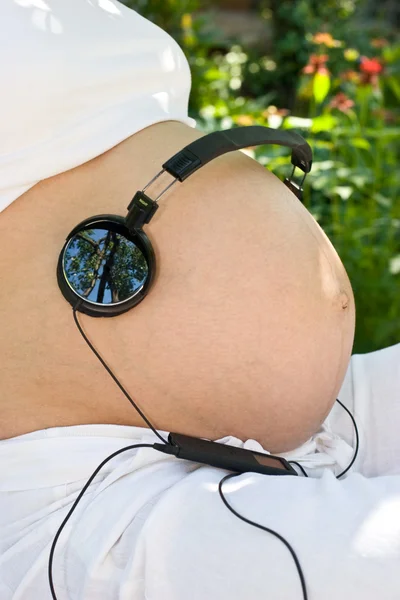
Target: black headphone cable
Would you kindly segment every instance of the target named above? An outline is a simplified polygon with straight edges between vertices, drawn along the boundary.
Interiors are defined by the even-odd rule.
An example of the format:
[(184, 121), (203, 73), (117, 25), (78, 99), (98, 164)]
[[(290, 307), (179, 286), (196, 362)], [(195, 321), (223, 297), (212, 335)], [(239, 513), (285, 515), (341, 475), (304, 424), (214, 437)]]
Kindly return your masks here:
[[(126, 451), (145, 447), (157, 449), (154, 444), (134, 444), (120, 449), (107, 457), (101, 462), (86, 482), (57, 531), (52, 543), (49, 556), (48, 567), (48, 576), (49, 584), (53, 600), (58, 600), (56, 595), (52, 571), (53, 567), (55, 548), (62, 531), (67, 523), (84, 494), (100, 470), (111, 460), (118, 455)], [(295, 563), (300, 579), (303, 597), (303, 600), (308, 600), (305, 579), (297, 556), (294, 550), (287, 540), (277, 532), (271, 529), (252, 521), (241, 515), (227, 502), (222, 490), (223, 483), (229, 479), (240, 475), (243, 473), (230, 473), (220, 480), (218, 489), (221, 498), (226, 507), (237, 517), (246, 523), (265, 531), (277, 537), (289, 550)], [(165, 444), (170, 446), (172, 444), (161, 436), (130, 396), (99, 354), (88, 339), (81, 326), (77, 318), (76, 313), (78, 306), (73, 307), (73, 316), (78, 329), (86, 342), (104, 367), (127, 398), (156, 436)], [(356, 449), (352, 460), (345, 470), (336, 477), (339, 478), (345, 474), (352, 466), (358, 453), (359, 443), (359, 437), (357, 427), (354, 419), (349, 410), (337, 399), (337, 401), (344, 408), (351, 418), (356, 431)], [(306, 477), (308, 476), (303, 467), (295, 461), (288, 461), (297, 465)]]

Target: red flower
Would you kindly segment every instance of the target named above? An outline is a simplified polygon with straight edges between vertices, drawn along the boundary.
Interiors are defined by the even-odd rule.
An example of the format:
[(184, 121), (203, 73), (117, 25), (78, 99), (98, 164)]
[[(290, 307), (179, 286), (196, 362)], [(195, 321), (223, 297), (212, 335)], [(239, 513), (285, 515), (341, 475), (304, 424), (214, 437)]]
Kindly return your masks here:
[(354, 101), (344, 94), (344, 93), (341, 92), (334, 96), (329, 105), (333, 108), (337, 108), (340, 111), (346, 113), (354, 106)]
[(361, 57), (360, 62), (360, 70), (364, 73), (371, 75), (376, 75), (382, 72), (383, 68), (382, 64), (380, 63), (378, 59), (374, 58), (370, 59), (366, 57)]
[(366, 57), (361, 57), (360, 62), (360, 66), (361, 76), (360, 83), (363, 85), (367, 85), (371, 84), (372, 86), (377, 87), (378, 85), (378, 75), (383, 71), (383, 67), (379, 60), (375, 58), (370, 59)]

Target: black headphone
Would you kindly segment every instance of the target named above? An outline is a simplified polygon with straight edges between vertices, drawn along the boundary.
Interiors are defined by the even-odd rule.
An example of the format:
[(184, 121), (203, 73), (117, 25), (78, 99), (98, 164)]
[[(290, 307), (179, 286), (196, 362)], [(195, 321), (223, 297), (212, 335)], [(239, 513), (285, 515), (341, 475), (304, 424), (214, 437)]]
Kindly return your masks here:
[[(246, 450), (176, 433), (170, 433), (167, 441), (161, 436), (123, 387), (88, 339), (78, 321), (76, 312), (82, 312), (93, 317), (113, 317), (128, 311), (142, 301), (150, 290), (156, 270), (155, 254), (150, 240), (143, 230), (143, 226), (149, 223), (158, 208), (158, 199), (177, 181), (182, 182), (197, 170), (212, 160), (228, 152), (247, 147), (268, 144), (284, 145), (292, 149), (291, 161), (293, 168), (290, 178), (286, 178), (284, 183), (302, 201), (303, 183), (312, 165), (312, 151), (307, 142), (295, 131), (280, 131), (260, 126), (249, 126), (211, 133), (189, 144), (162, 165), (162, 169), (141, 191), (137, 191), (129, 205), (127, 217), (107, 214), (90, 217), (78, 224), (69, 234), (59, 256), (57, 268), (57, 278), (60, 289), (65, 298), (72, 305), (75, 322), (84, 339), (139, 414), (162, 443), (129, 445), (106, 457), (87, 481), (55, 535), (50, 551), (48, 567), (48, 577), (53, 600), (57, 600), (53, 579), (52, 569), (56, 544), (63, 529), (83, 495), (97, 474), (106, 463), (120, 453), (145, 446), (181, 458), (233, 471), (221, 479), (219, 486), (220, 497), (229, 510), (243, 521), (268, 532), (284, 543), (293, 557), (300, 579), (304, 600), (308, 600), (304, 576), (295, 552), (286, 539), (275, 531), (247, 519), (235, 511), (228, 503), (222, 491), (222, 485), (228, 479), (246, 472), (255, 472), (268, 475), (298, 475), (297, 471), (290, 464), (296, 464), (303, 474), (308, 476), (302, 466), (294, 461), (289, 462), (280, 457)], [(144, 191), (165, 171), (175, 178), (153, 201)], [(357, 427), (353, 417), (346, 407), (337, 400), (350, 416), (355, 427), (356, 449), (351, 462), (338, 478), (348, 471), (356, 459), (359, 443)], [(305, 174), (298, 186), (292, 179), (296, 166)]]
[[(162, 169), (142, 190), (137, 192), (128, 206), (127, 217), (106, 214), (89, 217), (76, 226), (69, 234), (58, 261), (57, 274), (59, 286), (66, 300), (77, 310), (94, 317), (110, 317), (119, 315), (129, 310), (142, 301), (149, 291), (154, 278), (156, 267), (155, 254), (150, 240), (143, 230), (143, 226), (149, 223), (158, 208), (157, 200), (177, 181), (182, 182), (210, 161), (228, 152), (246, 147), (267, 144), (277, 144), (292, 148), (293, 175), (295, 168), (299, 167), (305, 174), (299, 187), (289, 178), (284, 183), (301, 199), (303, 182), (312, 165), (312, 152), (310, 147), (300, 135), (292, 131), (280, 131), (260, 126), (252, 126), (211, 133), (189, 144), (162, 165)], [(174, 181), (154, 200), (144, 192), (165, 171), (174, 177)]]

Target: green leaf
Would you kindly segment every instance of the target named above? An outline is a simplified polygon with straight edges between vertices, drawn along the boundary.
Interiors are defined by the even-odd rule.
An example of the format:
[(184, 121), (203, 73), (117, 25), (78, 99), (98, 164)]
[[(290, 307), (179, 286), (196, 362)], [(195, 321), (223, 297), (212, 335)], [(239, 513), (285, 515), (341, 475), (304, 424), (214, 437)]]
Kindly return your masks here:
[(386, 128), (376, 129), (367, 129), (366, 132), (369, 137), (376, 138), (387, 138), (396, 137), (396, 138), (400, 136), (400, 127), (384, 127)]
[(352, 138), (350, 141), (352, 145), (352, 146), (363, 149), (370, 150), (370, 144), (367, 139), (357, 137), (356, 138)]
[(224, 80), (228, 80), (229, 78), (229, 74), (220, 70), (216, 68), (212, 68), (207, 70), (204, 74), (204, 79), (207, 81)]
[(337, 119), (333, 116), (329, 114), (324, 114), (313, 119), (313, 123), (311, 129), (312, 132), (317, 133), (323, 131), (329, 131), (333, 129), (337, 123)]
[(313, 122), (313, 120), (309, 118), (305, 118), (293, 116), (289, 116), (285, 121), (283, 125), (284, 130), (285, 129), (296, 128), (303, 128), (307, 129), (311, 127)]
[(327, 171), (332, 169), (335, 168), (335, 162), (332, 160), (325, 160), (323, 161), (313, 161), (312, 170), (313, 175), (318, 172), (322, 171)]
[(400, 255), (398, 255), (390, 259), (389, 264), (389, 270), (391, 274), (396, 274), (400, 273)]
[(353, 188), (349, 186), (337, 186), (333, 188), (333, 192), (334, 192), (339, 195), (342, 200), (348, 200), (348, 199), (351, 195), (353, 191)]
[(317, 72), (314, 77), (313, 82), (313, 92), (314, 98), (317, 103), (322, 103), (326, 97), (329, 91), (330, 87), (330, 78), (328, 74), (322, 73)]
[(400, 100), (400, 84), (397, 78), (393, 76), (386, 79), (386, 82), (392, 90), (396, 97)]
[(329, 185), (331, 182), (332, 177), (329, 177), (331, 176), (325, 174), (321, 174), (314, 181), (313, 179), (312, 185), (313, 189), (317, 190), (321, 190), (328, 189)]
[(384, 207), (387, 208), (391, 207), (392, 203), (392, 199), (388, 198), (377, 192), (373, 196), (373, 198), (379, 205)]

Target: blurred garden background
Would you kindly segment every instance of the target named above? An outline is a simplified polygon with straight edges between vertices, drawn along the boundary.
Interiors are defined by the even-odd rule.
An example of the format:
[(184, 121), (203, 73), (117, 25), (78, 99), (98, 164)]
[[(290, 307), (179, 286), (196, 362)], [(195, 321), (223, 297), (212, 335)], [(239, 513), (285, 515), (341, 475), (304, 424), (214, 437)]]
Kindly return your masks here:
[[(304, 136), (313, 148), (314, 158), (313, 168), (306, 181), (304, 203), (334, 244), (348, 272), (356, 297), (357, 319), (354, 353), (367, 352), (400, 342), (400, 172), (399, 167), (400, 141), (400, 2), (395, 0), (219, 0), (211, 3), (206, 0), (124, 0), (126, 4), (171, 34), (181, 46), (189, 61), (192, 75), (190, 115), (196, 119), (198, 128), (206, 132), (243, 125), (259, 124), (274, 128), (295, 129)], [(257, 160), (282, 178), (290, 172), (290, 153), (276, 146), (249, 151)]]

